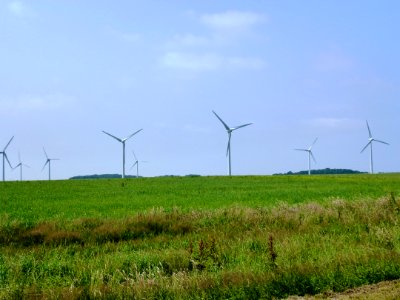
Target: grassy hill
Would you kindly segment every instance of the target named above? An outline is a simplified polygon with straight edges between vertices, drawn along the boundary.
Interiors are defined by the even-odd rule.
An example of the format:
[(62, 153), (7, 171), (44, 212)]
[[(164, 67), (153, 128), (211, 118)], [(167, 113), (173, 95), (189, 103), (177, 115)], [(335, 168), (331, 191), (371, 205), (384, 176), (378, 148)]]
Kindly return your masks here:
[(379, 281), (400, 278), (400, 174), (382, 174), (378, 175), (214, 177), (180, 177), (98, 180), (83, 180), (20, 182), (0, 182), (0, 298), (38, 297), (43, 298), (179, 298), (269, 298), (337, 291)]

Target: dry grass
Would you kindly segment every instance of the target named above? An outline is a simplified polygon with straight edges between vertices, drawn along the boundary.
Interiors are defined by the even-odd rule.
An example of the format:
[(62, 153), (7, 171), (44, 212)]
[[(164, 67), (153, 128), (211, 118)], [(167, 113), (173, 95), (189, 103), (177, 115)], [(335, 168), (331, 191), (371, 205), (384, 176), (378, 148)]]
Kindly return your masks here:
[(192, 231), (191, 215), (186, 215), (175, 212), (171, 213), (167, 213), (160, 210), (159, 212), (152, 211), (147, 214), (140, 214), (120, 220), (109, 220), (90, 218), (77, 219), (70, 222), (58, 223), (53, 221), (47, 222), (42, 222), (36, 225), (26, 225), (19, 223), (7, 224), (0, 228), (0, 245), (7, 245), (11, 243), (15, 246), (22, 246), (26, 247), (34, 245), (47, 244), (56, 245), (81, 244), (94, 242), (98, 243), (115, 242), (139, 239), (166, 234), (174, 235), (187, 234)]
[(287, 300), (311, 300), (324, 299), (347, 300), (395, 300), (400, 299), (400, 280), (395, 280), (391, 281), (385, 281), (375, 284), (367, 285), (351, 289), (345, 291), (340, 293), (326, 292), (325, 293), (312, 296), (310, 295), (302, 297), (296, 296), (292, 296), (287, 298)]
[[(338, 292), (361, 285), (400, 277), (400, 217), (399, 202), (392, 194), (377, 200), (348, 201), (337, 198), (323, 204), (313, 203), (294, 205), (282, 203), (272, 208), (244, 208), (236, 206), (212, 211), (182, 212), (176, 209), (169, 211), (158, 209), (120, 219), (83, 218), (57, 223), (51, 221), (25, 225), (19, 223), (2, 221), (0, 228), (1, 253), (0, 258), (0, 297), (55, 299), (53, 298), (127, 298), (131, 297), (156, 299), (161, 298), (262, 298), (285, 297), (291, 294), (318, 294), (322, 297), (328, 297), (332, 291)], [(346, 297), (346, 293), (332, 295)]]

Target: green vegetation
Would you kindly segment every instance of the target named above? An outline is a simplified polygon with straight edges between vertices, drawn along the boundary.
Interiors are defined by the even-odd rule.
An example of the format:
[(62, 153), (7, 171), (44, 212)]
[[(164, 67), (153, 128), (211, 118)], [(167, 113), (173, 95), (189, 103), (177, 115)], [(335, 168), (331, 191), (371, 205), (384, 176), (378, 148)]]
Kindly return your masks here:
[[(71, 177), (70, 179), (80, 179), (78, 180), (85, 179), (109, 179), (122, 178), (122, 175), (118, 174), (95, 174), (93, 175), (80, 175)], [(126, 178), (134, 178), (137, 176), (126, 175)]]
[(156, 299), (249, 298), (279, 298), (291, 295), (317, 294), (328, 291), (336, 292), (365, 284), (400, 278), (400, 174), (382, 175), (231, 177), (192, 177), (57, 181), (47, 182), (7, 182), (0, 184), (0, 299), (17, 298), (152, 298)]
[[(331, 174), (364, 174), (367, 172), (361, 172), (356, 170), (346, 169), (334, 169), (327, 168), (323, 169), (319, 169), (311, 170), (310, 174), (326, 175)], [(286, 173), (280, 174), (282, 173), (272, 175), (308, 175), (308, 170), (302, 170), (304, 171), (294, 172), (290, 171)]]

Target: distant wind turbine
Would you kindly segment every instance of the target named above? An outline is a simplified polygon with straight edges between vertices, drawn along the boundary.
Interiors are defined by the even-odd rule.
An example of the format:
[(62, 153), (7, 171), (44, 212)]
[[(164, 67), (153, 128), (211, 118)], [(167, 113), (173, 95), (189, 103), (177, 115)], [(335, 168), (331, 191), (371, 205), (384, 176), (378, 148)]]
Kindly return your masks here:
[(135, 154), (136, 153), (132, 150), (133, 155), (135, 159), (135, 161), (133, 165), (132, 164), (131, 169), (136, 166), (136, 169), (137, 173), (136, 177), (139, 178), (139, 162), (147, 162), (145, 161), (139, 161)]
[(369, 135), (369, 141), (366, 145), (361, 151), (360, 153), (362, 153), (369, 145), (370, 147), (370, 173), (372, 174), (374, 173), (373, 164), (373, 142), (378, 142), (384, 144), (389, 145), (388, 143), (380, 140), (378, 140), (372, 137), (372, 134), (367, 120), (366, 122), (367, 126)]
[(30, 168), (29, 166), (23, 163), (22, 164), (20, 153), (18, 153), (19, 161), (19, 163), (12, 169), (15, 169), (19, 167), (20, 169), (20, 181), (22, 181), (22, 171), (23, 167), (27, 167)]
[(5, 161), (6, 159), (9, 165), (11, 169), (12, 168), (11, 164), (7, 156), (6, 151), (7, 148), (13, 139), (15, 137), (13, 136), (6, 145), (3, 150), (3, 151), (0, 152), (0, 154), (2, 154), (3, 167), (2, 171), (3, 177), (3, 181), (5, 181)]
[(47, 164), (48, 166), (48, 180), (51, 180), (51, 161), (54, 160), (60, 160), (57, 158), (49, 158), (44, 148), (43, 149), (44, 153), (46, 157), (46, 161), (42, 169), (42, 172), (46, 166)]
[(226, 154), (228, 157), (228, 175), (231, 176), (231, 144), (230, 146), (231, 139), (231, 135), (233, 131), (246, 126), (253, 124), (254, 123), (249, 123), (242, 125), (234, 127), (230, 127), (219, 117), (215, 111), (212, 111), (215, 115), (218, 118), (225, 128), (228, 134), (228, 141)]
[(311, 158), (313, 159), (316, 164), (316, 162), (315, 158), (312, 152), (312, 148), (317, 141), (318, 139), (317, 137), (309, 148), (305, 149), (294, 149), (298, 151), (303, 151), (308, 152), (308, 175), (312, 174), (311, 173)]
[(122, 148), (123, 153), (122, 166), (122, 178), (125, 178), (125, 142), (133, 136), (139, 132), (143, 130), (144, 129), (141, 129), (133, 133), (127, 137), (123, 139), (121, 139), (111, 134), (104, 131), (101, 131), (104, 133), (108, 135), (113, 138), (122, 143), (123, 149)]

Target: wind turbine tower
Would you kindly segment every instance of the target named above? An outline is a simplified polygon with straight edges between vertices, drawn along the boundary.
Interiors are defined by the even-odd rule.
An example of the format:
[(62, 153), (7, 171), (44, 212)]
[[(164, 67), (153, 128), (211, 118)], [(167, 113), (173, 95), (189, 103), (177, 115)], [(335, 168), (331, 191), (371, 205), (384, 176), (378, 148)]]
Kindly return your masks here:
[(231, 176), (231, 146), (230, 144), (231, 140), (231, 136), (232, 132), (240, 128), (253, 124), (254, 123), (249, 123), (242, 125), (234, 127), (230, 127), (219, 117), (215, 111), (212, 111), (215, 115), (220, 121), (222, 123), (226, 130), (228, 135), (228, 139), (227, 150), (226, 154), (228, 157), (228, 175)]
[(56, 158), (49, 158), (44, 148), (43, 149), (44, 153), (46, 157), (46, 161), (42, 169), (42, 172), (46, 166), (47, 164), (48, 166), (48, 180), (51, 180), (51, 161), (54, 160), (60, 160)]
[(372, 137), (372, 134), (367, 120), (366, 122), (367, 126), (369, 135), (369, 140), (365, 147), (362, 149), (360, 153), (362, 153), (369, 145), (370, 147), (370, 173), (372, 174), (374, 173), (373, 162), (373, 142), (378, 142), (384, 144), (389, 145), (388, 143), (380, 140), (378, 140)]
[(132, 164), (131, 169), (136, 166), (136, 169), (137, 173), (136, 177), (139, 178), (139, 162), (148, 162), (146, 161), (139, 161), (136, 155), (135, 156), (135, 152), (132, 150), (133, 155), (135, 159), (135, 161), (133, 165)]
[(20, 181), (22, 181), (22, 171), (23, 167), (28, 167), (29, 169), (29, 166), (25, 164), (22, 163), (20, 153), (18, 154), (19, 160), (19, 164), (18, 164), (12, 169), (15, 169), (19, 167), (20, 169)]
[(316, 164), (316, 162), (315, 158), (312, 152), (312, 148), (316, 142), (317, 142), (318, 138), (316, 138), (309, 148), (305, 149), (296, 149), (294, 150), (300, 151), (304, 151), (308, 153), (308, 175), (311, 175), (311, 158), (313, 159)]
[(125, 142), (133, 136), (139, 132), (143, 130), (144, 129), (141, 129), (133, 133), (127, 137), (123, 139), (117, 137), (111, 134), (104, 131), (101, 131), (104, 133), (108, 135), (113, 138), (122, 143), (122, 157), (123, 155), (122, 162), (122, 178), (125, 178)]
[(5, 161), (6, 159), (9, 165), (11, 169), (12, 168), (11, 164), (6, 153), (6, 150), (7, 148), (13, 139), (15, 137), (13, 136), (6, 145), (3, 150), (3, 151), (0, 152), (1, 155), (2, 153), (3, 170), (2, 168), (3, 181), (5, 181)]

